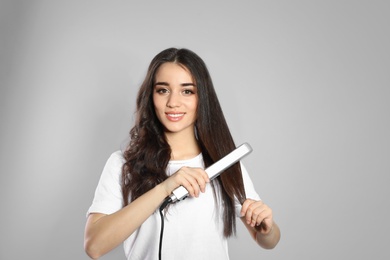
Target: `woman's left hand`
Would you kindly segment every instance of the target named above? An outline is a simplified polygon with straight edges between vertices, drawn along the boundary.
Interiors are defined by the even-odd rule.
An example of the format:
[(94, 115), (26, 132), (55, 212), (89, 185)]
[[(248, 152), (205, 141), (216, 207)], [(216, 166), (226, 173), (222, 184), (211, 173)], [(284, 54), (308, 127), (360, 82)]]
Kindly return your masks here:
[(265, 235), (269, 233), (272, 230), (274, 222), (273, 221), (272, 210), (265, 204), (261, 200), (257, 201), (250, 199), (246, 199), (242, 206), (241, 213), (243, 220), (258, 232)]

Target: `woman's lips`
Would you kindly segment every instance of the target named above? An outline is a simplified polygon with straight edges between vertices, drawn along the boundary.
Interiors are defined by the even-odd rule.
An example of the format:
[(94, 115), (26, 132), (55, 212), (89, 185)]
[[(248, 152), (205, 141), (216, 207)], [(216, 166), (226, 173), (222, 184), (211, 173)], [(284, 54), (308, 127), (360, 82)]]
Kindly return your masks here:
[(179, 121), (183, 118), (185, 113), (166, 113), (166, 115), (167, 119), (173, 122), (175, 122)]

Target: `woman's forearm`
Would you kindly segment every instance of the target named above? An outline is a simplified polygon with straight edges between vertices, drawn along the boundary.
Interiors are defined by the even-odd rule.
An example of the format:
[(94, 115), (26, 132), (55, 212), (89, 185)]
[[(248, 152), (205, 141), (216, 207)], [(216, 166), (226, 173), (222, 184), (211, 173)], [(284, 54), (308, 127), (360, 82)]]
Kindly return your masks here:
[(167, 196), (166, 190), (159, 185), (158, 185), (138, 198), (122, 209), (112, 214), (108, 215), (96, 213), (89, 216), (87, 222), (85, 233), (85, 250), (90, 257), (94, 259), (98, 258), (116, 247), (131, 235), (134, 231), (138, 229), (145, 220), (152, 214), (153, 214)]

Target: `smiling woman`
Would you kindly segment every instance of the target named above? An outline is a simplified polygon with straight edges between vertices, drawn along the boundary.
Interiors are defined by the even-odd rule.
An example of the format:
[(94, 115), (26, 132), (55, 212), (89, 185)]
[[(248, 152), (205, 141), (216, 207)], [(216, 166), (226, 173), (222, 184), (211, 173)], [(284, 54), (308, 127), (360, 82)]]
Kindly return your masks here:
[(193, 81), (192, 76), (188, 70), (178, 64), (171, 62), (167, 62), (160, 66), (156, 73), (153, 97), (153, 101), (157, 117), (164, 127), (167, 138), (174, 133), (176, 134), (181, 133), (180, 137), (186, 137), (191, 136), (195, 140), (194, 130), (194, 126), (196, 118), (196, 114), (198, 99), (196, 84)]
[(85, 249), (90, 258), (97, 258), (124, 242), (125, 253), (128, 259), (155, 259), (159, 252), (159, 226), (162, 225), (156, 213), (167, 197), (181, 185), (188, 191), (190, 198), (178, 203), (170, 205), (165, 216), (165, 225), (163, 259), (229, 259), (227, 238), (234, 234), (237, 217), (241, 218), (254, 240), (264, 248), (274, 248), (280, 239), (279, 227), (274, 223), (271, 209), (261, 201), (243, 164), (236, 163), (211, 182), (204, 169), (220, 159), (236, 148), (224, 117), (208, 71), (202, 59), (190, 50), (170, 48), (161, 52), (152, 60), (145, 79), (139, 90), (137, 100), (137, 115), (135, 125), (130, 132), (131, 141), (124, 152), (119, 151), (112, 154), (104, 169), (96, 191), (94, 200), (88, 211), (88, 218), (85, 231)]

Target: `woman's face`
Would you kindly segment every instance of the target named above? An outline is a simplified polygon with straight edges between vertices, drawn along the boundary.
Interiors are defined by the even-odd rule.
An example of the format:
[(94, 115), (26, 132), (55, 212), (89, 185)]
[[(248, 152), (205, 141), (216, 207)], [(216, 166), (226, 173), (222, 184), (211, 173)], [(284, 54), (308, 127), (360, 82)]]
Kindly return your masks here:
[(196, 120), (196, 114), (198, 99), (197, 88), (192, 76), (188, 70), (178, 64), (170, 62), (166, 62), (160, 66), (155, 75), (153, 94), (153, 101), (156, 114), (159, 120), (163, 125), (167, 134), (178, 133), (183, 133), (194, 134), (194, 124)]

